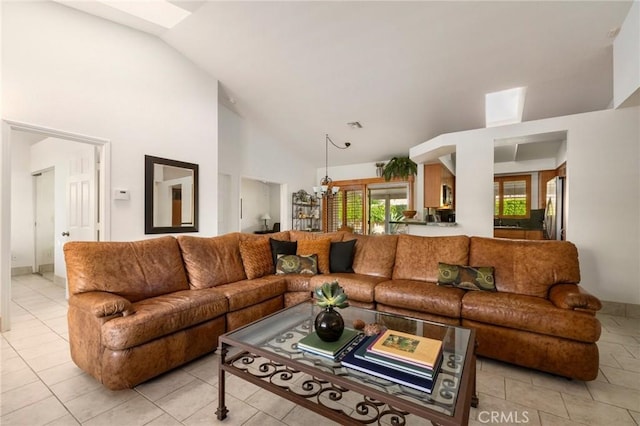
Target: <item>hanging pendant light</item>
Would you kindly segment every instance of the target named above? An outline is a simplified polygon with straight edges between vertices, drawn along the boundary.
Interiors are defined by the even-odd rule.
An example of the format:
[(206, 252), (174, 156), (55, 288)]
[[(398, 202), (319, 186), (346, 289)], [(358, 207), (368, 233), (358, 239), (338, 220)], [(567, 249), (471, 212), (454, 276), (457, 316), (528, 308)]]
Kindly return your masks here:
[(339, 192), (339, 187), (333, 185), (333, 181), (328, 175), (328, 144), (331, 143), (335, 147), (339, 149), (346, 149), (352, 145), (348, 142), (345, 142), (344, 147), (339, 146), (334, 143), (326, 133), (325, 144), (325, 174), (324, 178), (320, 181), (320, 186), (313, 187), (314, 192), (317, 197), (331, 198)]

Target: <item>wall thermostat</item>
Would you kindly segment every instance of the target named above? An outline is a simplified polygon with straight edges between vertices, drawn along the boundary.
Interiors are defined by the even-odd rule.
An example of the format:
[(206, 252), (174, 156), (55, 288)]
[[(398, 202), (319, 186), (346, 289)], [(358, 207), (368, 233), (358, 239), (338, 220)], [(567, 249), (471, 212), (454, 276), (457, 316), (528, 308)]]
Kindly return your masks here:
[(130, 194), (129, 190), (125, 189), (115, 189), (114, 192), (114, 199), (117, 200), (129, 200), (130, 198)]

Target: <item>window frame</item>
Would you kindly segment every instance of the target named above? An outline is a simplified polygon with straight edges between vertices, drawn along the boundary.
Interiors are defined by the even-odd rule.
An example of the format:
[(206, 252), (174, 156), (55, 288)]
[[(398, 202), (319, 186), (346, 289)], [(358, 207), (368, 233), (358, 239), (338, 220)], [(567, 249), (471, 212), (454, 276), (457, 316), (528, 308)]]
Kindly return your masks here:
[[(514, 175), (494, 176), (494, 185), (498, 182), (498, 195), (499, 199), (498, 208), (498, 214), (493, 216), (496, 219), (529, 219), (531, 214), (531, 194), (532, 190), (531, 185), (531, 174), (525, 174), (523, 175)], [(525, 181), (526, 205), (526, 215), (508, 215), (500, 214), (504, 208), (504, 182)], [(495, 207), (495, 198), (494, 200), (494, 209)]]

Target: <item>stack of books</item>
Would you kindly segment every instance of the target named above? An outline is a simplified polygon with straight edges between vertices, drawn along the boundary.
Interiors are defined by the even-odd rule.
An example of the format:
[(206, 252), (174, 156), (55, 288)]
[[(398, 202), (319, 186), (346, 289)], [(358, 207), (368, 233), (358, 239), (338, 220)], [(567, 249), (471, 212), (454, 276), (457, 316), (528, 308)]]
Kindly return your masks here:
[(355, 343), (359, 342), (358, 338), (363, 335), (361, 332), (351, 329), (345, 328), (340, 338), (334, 342), (327, 342), (320, 339), (316, 332), (311, 333), (300, 340), (297, 345), (298, 349), (316, 355), (331, 359), (337, 361), (341, 359), (342, 355)]
[(398, 383), (431, 394), (442, 359), (442, 341), (392, 330), (387, 330), (379, 335), (368, 337), (362, 341), (341, 360), (343, 366), (360, 371)]

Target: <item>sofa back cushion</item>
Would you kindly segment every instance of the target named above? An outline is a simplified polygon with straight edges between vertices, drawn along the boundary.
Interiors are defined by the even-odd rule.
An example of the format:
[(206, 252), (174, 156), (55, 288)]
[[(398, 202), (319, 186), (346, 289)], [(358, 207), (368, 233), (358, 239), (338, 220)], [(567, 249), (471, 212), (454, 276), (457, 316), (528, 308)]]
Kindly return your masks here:
[[(343, 241), (343, 238), (346, 233), (342, 231), (339, 231), (327, 233), (311, 232), (295, 230), (290, 230), (289, 233), (291, 241), (311, 240), (331, 238), (331, 242), (338, 242)], [(280, 239), (275, 237), (274, 237), (271, 238)]]
[(360, 235), (348, 233), (344, 235), (344, 241), (356, 240), (355, 250), (353, 264), (353, 269), (355, 273), (382, 277), (391, 278), (395, 259), (398, 235)]
[(429, 237), (401, 234), (398, 239), (395, 262), (393, 273), (393, 279), (402, 279), (438, 282), (438, 262), (460, 265), (467, 265), (469, 254), (469, 236), (447, 236)]
[(246, 279), (239, 247), (239, 233), (232, 233), (213, 237), (200, 237), (183, 235), (176, 237), (179, 243), (191, 288), (198, 289), (213, 287)]
[(248, 279), (252, 279), (259, 278), (266, 275), (273, 274), (275, 268), (272, 255), (270, 242), (268, 238), (261, 238), (263, 239), (249, 240), (240, 240), (239, 245), (243, 266)]
[(515, 240), (495, 238), (471, 237), (469, 264), (477, 266), (493, 266), (495, 271), (494, 278), (497, 291), (541, 297), (547, 297), (549, 288), (555, 284), (562, 283), (578, 283), (580, 279), (580, 273), (577, 248), (572, 243), (565, 241), (543, 241)]
[(69, 242), (64, 245), (64, 251), (70, 295), (93, 291), (102, 291), (116, 294), (134, 302), (172, 292), (189, 289), (186, 275), (178, 243), (174, 237), (168, 236), (153, 239), (131, 242)]

